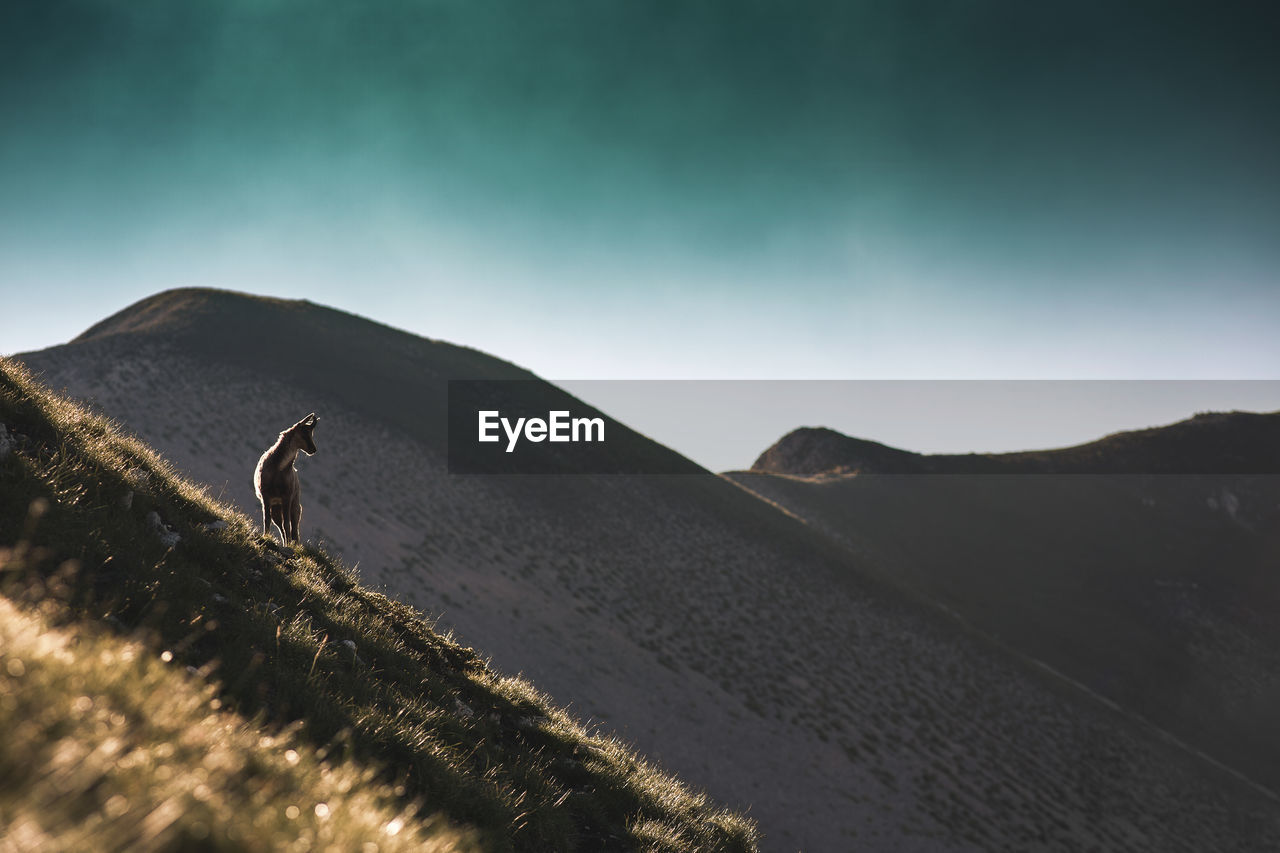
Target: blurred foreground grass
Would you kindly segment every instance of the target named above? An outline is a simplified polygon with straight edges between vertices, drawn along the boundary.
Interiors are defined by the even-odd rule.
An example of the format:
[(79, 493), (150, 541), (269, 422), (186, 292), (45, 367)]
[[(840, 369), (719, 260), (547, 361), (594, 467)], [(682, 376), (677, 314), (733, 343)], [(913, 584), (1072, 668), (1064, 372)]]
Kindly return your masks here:
[(168, 850), (380, 850), (459, 851), (473, 847), (441, 820), (421, 819), (414, 803), (404, 804), (393, 785), (377, 781), (373, 770), (338, 754), (342, 749), (312, 747), (291, 730), (268, 734), (258, 724), (224, 708), (214, 686), (154, 656), (144, 645), (98, 631), (51, 628), (40, 611), (22, 611), (7, 599), (0, 599), (0, 756), (0, 847), (19, 850), (60, 851), (163, 849)]
[(178, 476), (165, 461), (114, 425), (44, 390), (16, 363), (0, 359), (0, 722), (5, 732), (0, 761), (0, 850), (400, 849), (573, 850), (754, 850), (755, 826), (641, 760), (617, 741), (590, 733), (525, 682), (495, 673), (475, 652), (437, 634), (414, 609), (360, 586), (350, 571), (318, 549), (284, 550), (257, 534), (253, 524)]

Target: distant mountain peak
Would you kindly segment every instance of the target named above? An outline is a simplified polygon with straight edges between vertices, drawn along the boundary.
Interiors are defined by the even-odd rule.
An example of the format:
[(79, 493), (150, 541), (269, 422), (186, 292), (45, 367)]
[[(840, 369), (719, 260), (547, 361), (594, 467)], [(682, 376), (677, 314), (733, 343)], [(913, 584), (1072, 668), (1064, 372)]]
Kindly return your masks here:
[(750, 470), (799, 476), (832, 475), (849, 475), (859, 473), (912, 473), (919, 469), (920, 454), (891, 447), (874, 441), (851, 437), (826, 427), (801, 427), (790, 432), (761, 454)]
[(750, 470), (757, 472), (807, 477), (871, 474), (1280, 474), (1280, 413), (1230, 412), (1202, 412), (1171, 425), (1114, 433), (1094, 441), (1064, 448), (1003, 453), (921, 454), (846, 435), (827, 428), (804, 427), (788, 433), (760, 455)]
[(135, 302), (95, 324), (74, 339), (73, 343), (84, 342), (123, 333), (159, 333), (180, 331), (191, 326), (194, 322), (218, 319), (234, 320), (239, 315), (243, 317), (265, 309), (278, 310), (309, 305), (305, 300), (290, 300), (252, 295), (229, 290), (187, 287), (162, 291)]

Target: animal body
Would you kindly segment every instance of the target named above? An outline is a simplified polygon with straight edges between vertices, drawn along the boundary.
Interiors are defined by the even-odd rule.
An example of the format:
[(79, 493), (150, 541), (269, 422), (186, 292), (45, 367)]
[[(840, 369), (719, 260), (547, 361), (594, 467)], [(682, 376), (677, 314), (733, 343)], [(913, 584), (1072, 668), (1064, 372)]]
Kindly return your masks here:
[(272, 522), (277, 525), (286, 544), (299, 542), (299, 528), (302, 511), (300, 500), (300, 480), (294, 464), (300, 451), (312, 456), (317, 450), (313, 435), (318, 419), (314, 412), (279, 434), (277, 441), (259, 458), (254, 475), (255, 492), (262, 505), (263, 517), (263, 534), (270, 537)]

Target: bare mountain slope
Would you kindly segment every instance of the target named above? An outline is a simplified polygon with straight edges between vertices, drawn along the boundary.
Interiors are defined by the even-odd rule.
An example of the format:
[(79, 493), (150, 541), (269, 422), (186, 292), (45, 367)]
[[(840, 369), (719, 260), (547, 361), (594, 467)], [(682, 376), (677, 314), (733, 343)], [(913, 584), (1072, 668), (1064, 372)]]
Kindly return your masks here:
[[(308, 304), (270, 302), (234, 294), (186, 291), (152, 297), (145, 322), (127, 310), (73, 344), (23, 356), (49, 383), (93, 402), (163, 450), (179, 468), (254, 513), (249, 477), (255, 459), (279, 429), (312, 409), (322, 413), (318, 456), (301, 460), (305, 537), (324, 536), (373, 584), (383, 584), (491, 654), (498, 670), (522, 671), (557, 699), (619, 734), (722, 801), (746, 807), (760, 823), (765, 849), (843, 850), (1114, 849), (1255, 849), (1280, 844), (1280, 808), (1274, 798), (1168, 742), (1145, 727), (882, 584), (845, 548), (723, 478), (707, 474), (676, 477), (450, 477), (435, 424), (442, 423), (444, 377), (529, 375), (484, 354), (419, 339)], [(242, 318), (263, 309), (273, 318), (270, 342), (243, 330)], [(672, 452), (632, 434), (628, 452), (662, 455)], [(202, 305), (196, 318), (182, 305), (189, 299)], [(289, 356), (307, 346), (316, 359)]]
[(756, 849), (752, 824), (660, 772), (615, 742), (591, 735), (528, 684), (490, 671), (474, 651), (442, 638), (411, 608), (360, 586), (349, 569), (319, 548), (285, 549), (258, 536), (256, 524), (181, 478), (147, 446), (35, 384), (15, 362), (0, 357), (0, 731), (0, 849), (7, 851), (326, 851), (381, 850), (599, 853), (686, 847), (750, 853)]
[[(727, 475), (841, 541), (890, 583), (955, 611), (963, 618), (1273, 788), (1280, 786), (1280, 734), (1273, 723), (1280, 708), (1280, 576), (1274, 571), (1280, 550), (1280, 479), (1272, 468), (1280, 441), (1280, 414), (1204, 414), (1168, 427), (1122, 433), (1076, 448), (1000, 455), (914, 457), (915, 470), (953, 473), (907, 473), (912, 467), (861, 466), (836, 448), (861, 454), (863, 442), (820, 436), (789, 435), (768, 452), (765, 466), (781, 473), (745, 472)], [(790, 454), (793, 474), (820, 468), (827, 473), (813, 477), (784, 476)], [(984, 465), (1008, 473), (955, 473)], [(858, 476), (837, 476), (827, 464), (838, 469), (862, 469)]]

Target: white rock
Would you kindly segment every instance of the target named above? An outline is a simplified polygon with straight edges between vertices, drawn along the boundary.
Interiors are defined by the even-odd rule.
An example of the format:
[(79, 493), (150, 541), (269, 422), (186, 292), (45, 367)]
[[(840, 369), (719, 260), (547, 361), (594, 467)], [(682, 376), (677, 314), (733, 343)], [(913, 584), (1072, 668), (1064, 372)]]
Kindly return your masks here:
[(150, 511), (146, 517), (147, 522), (155, 532), (161, 543), (168, 547), (173, 547), (179, 542), (181, 538), (179, 534), (166, 526), (156, 511)]

